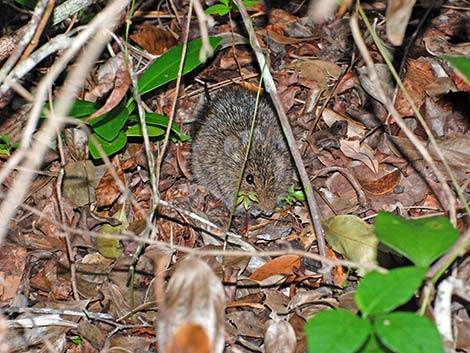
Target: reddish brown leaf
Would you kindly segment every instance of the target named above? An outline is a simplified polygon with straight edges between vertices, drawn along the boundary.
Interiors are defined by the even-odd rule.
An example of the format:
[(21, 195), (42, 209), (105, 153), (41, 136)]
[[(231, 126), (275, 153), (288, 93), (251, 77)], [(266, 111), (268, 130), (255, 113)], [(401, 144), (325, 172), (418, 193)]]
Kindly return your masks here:
[(158, 27), (153, 26), (149, 24), (144, 24), (137, 33), (131, 35), (130, 38), (138, 44), (144, 49), (148, 52), (154, 55), (160, 55), (177, 44), (176, 38), (175, 38), (170, 31), (163, 30)]
[(257, 281), (261, 281), (265, 279), (274, 275), (290, 275), (294, 273), (295, 269), (300, 268), (301, 262), (301, 257), (294, 255), (283, 255), (272, 260), (267, 263), (253, 272), (249, 278)]
[[(431, 64), (423, 60), (408, 59), (406, 64), (408, 64), (405, 78), (403, 83), (417, 108), (420, 109), (426, 97), (426, 92), (425, 90), (427, 86), (435, 82), (436, 80)], [(403, 94), (401, 90), (399, 90), (397, 96), (395, 105), (398, 112), (403, 116), (410, 116), (414, 115), (410, 105)]]
[[(100, 181), (96, 189), (96, 199), (97, 207), (107, 207), (111, 206), (121, 193), (121, 191), (118, 184), (114, 178), (112, 171), (108, 169)], [(115, 156), (112, 161), (112, 167), (123, 184), (124, 182), (124, 174), (121, 168), (119, 158), (118, 156)]]

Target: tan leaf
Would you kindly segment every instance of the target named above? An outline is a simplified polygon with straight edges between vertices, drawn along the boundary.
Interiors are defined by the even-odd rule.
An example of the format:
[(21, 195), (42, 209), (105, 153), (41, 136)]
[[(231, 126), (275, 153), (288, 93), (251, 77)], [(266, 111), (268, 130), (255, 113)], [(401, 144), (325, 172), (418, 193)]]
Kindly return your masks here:
[(364, 164), (372, 171), (376, 173), (379, 167), (378, 162), (374, 155), (374, 152), (370, 146), (366, 144), (360, 144), (360, 140), (340, 140), (340, 148), (343, 153), (348, 157), (352, 158), (352, 159), (361, 161)]
[(119, 156), (115, 156), (112, 161), (112, 167), (106, 171), (104, 175), (100, 181), (96, 189), (96, 203), (98, 208), (103, 207), (109, 207), (114, 203), (121, 193), (121, 191), (118, 184), (114, 178), (111, 168), (113, 168), (115, 173), (123, 183), (124, 181), (124, 174), (122, 169), (120, 166)]

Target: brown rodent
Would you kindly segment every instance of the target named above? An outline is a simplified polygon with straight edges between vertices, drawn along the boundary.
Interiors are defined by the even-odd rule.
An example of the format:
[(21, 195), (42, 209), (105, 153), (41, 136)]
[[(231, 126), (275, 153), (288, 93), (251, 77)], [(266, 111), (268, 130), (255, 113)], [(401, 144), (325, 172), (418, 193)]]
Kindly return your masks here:
[[(192, 135), (192, 151), (191, 168), (195, 181), (205, 186), (231, 210), (237, 190), (237, 185), (249, 138), (251, 124), (256, 104), (256, 94), (244, 89), (236, 88), (234, 89), (222, 89), (213, 94), (199, 105)], [(289, 188), (294, 182), (294, 167), (289, 150), (274, 110), (270, 102), (265, 97), (260, 97), (251, 146), (240, 188), (240, 192), (246, 196), (250, 191), (255, 193), (259, 202), (250, 204), (250, 213), (255, 216), (261, 213), (268, 215), (279, 205), (277, 202), (279, 197), (287, 194)]]

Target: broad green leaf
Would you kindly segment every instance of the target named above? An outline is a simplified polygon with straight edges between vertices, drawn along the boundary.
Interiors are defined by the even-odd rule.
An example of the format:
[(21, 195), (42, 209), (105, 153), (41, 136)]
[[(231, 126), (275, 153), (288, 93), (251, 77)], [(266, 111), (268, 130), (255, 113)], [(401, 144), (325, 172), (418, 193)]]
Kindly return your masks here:
[[(182, 52), (182, 44), (169, 50), (155, 61), (144, 73), (138, 81), (139, 91), (142, 94), (146, 93), (171, 81), (177, 78)], [(183, 75), (193, 70), (202, 63), (199, 59), (199, 55), (202, 45), (202, 40), (199, 38), (188, 43), (187, 48), (186, 57), (183, 68)], [(218, 37), (210, 37), (209, 40), (211, 46), (215, 49), (222, 39)]]
[(369, 338), (366, 343), (357, 353), (394, 353), (381, 344), (378, 340), (376, 336), (376, 335), (373, 334), (369, 336)]
[[(165, 130), (159, 127), (150, 125), (147, 125), (147, 132), (149, 137), (157, 137), (162, 136), (165, 134)], [(142, 128), (140, 124), (137, 124), (130, 127), (126, 130), (126, 135), (129, 137), (141, 137), (142, 135)]]
[(36, 7), (38, 1), (36, 0), (15, 0), (15, 2), (32, 10)]
[(360, 281), (355, 294), (355, 300), (364, 317), (386, 313), (405, 303), (411, 299), (415, 292), (421, 285), (427, 270), (426, 268), (413, 267), (409, 266), (392, 270), (386, 274), (382, 274), (375, 271), (369, 273)]
[(216, 14), (222, 16), (227, 15), (230, 9), (229, 8), (229, 7), (223, 4), (216, 4), (207, 8), (204, 12), (208, 15), (212, 15)]
[(94, 119), (89, 122), (89, 124), (94, 131), (98, 135), (109, 142), (115, 140), (128, 120), (128, 111), (125, 107), (124, 101), (109, 112)]
[(307, 341), (307, 353), (352, 353), (357, 351), (366, 341), (371, 332), (371, 326), (368, 320), (364, 320), (346, 310), (340, 309), (336, 310), (328, 310), (319, 313), (307, 321), (305, 329)]
[(243, 5), (247, 8), (248, 8), (255, 5), (259, 3), (259, 1), (257, 0), (245, 0), (241, 2), (243, 3)]
[(375, 231), (379, 240), (392, 249), (405, 256), (409, 259), (416, 265), (420, 267), (427, 267), (434, 261), (446, 252), (455, 243), (459, 236), (458, 232), (452, 225), (447, 218), (441, 216), (435, 217), (412, 220), (408, 220), (393, 214), (385, 212), (379, 212), (375, 222)]
[[(81, 100), (76, 100), (68, 114), (68, 116), (75, 118), (81, 118), (90, 116), (92, 114), (97, 111), (100, 107), (98, 103)], [(49, 104), (45, 104), (43, 109), (50, 110)], [(42, 111), (40, 115), (41, 118), (45, 118), (46, 116), (43, 111)]]
[[(100, 254), (106, 258), (115, 259), (119, 258), (122, 253), (120, 247), (119, 240), (115, 238), (101, 237), (96, 237), (96, 243), (97, 249)], [(100, 228), (99, 233), (104, 234), (118, 235), (128, 228), (129, 224), (125, 211), (125, 204), (121, 208), (113, 217), (119, 220), (121, 224), (117, 226), (113, 226), (109, 224), (105, 224)]]
[[(169, 118), (167, 116), (155, 113), (146, 113), (145, 118), (146, 123), (149, 125), (154, 125), (163, 127), (167, 127), (169, 122)], [(179, 126), (175, 123), (173, 123), (172, 126), (172, 130), (175, 134), (179, 135), (181, 134)], [(133, 115), (128, 119), (133, 121), (140, 122), (139, 116)]]
[(388, 348), (394, 352), (405, 353), (444, 353), (443, 344), (437, 329), (432, 321), (427, 318), (412, 313), (402, 312), (396, 312), (376, 318), (373, 327), (380, 341)]
[[(105, 140), (95, 133), (91, 135), (96, 139), (96, 140), (103, 150), (106, 155), (109, 156), (119, 151), (124, 148), (127, 142), (127, 137), (124, 131), (121, 130), (115, 140), (111, 141), (107, 141)], [(100, 159), (101, 157), (98, 151), (90, 139), (88, 144), (89, 148), (91, 154), (94, 159)]]
[[(325, 233), (325, 237), (330, 245), (335, 251), (340, 253), (348, 259), (363, 264), (377, 264), (377, 251), (378, 241), (371, 226), (356, 216), (350, 215), (339, 215), (331, 218), (322, 222)], [(364, 275), (363, 271), (359, 271), (359, 275)]]
[(466, 56), (443, 56), (440, 58), (442, 58), (449, 62), (453, 69), (457, 70), (464, 78), (468, 84), (469, 82), (470, 84), (470, 57)]

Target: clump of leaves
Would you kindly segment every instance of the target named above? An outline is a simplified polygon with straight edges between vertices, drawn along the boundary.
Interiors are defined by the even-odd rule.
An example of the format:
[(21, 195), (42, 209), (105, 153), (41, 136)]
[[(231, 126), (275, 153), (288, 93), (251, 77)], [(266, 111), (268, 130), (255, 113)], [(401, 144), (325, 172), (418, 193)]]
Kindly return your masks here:
[(12, 150), (18, 148), (19, 146), (20, 145), (16, 143), (12, 143), (10, 138), (6, 135), (2, 135), (4, 134), (0, 135), (0, 154), (3, 155), (10, 155)]
[(433, 262), (449, 250), (458, 238), (458, 232), (446, 217), (437, 217), (415, 220), (408, 220), (390, 213), (380, 212), (376, 219), (375, 230), (378, 240), (390, 248), (409, 259), (414, 265), (391, 270), (387, 273), (370, 272), (361, 280), (355, 294), (355, 301), (361, 313), (361, 317), (342, 309), (324, 311), (316, 315), (307, 322), (306, 327), (307, 344), (309, 353), (337, 352), (342, 353), (375, 352), (391, 352), (410, 353), (414, 352), (443, 353), (444, 347), (434, 323), (427, 318), (411, 312), (393, 311), (400, 306), (408, 302), (423, 283), (426, 273)]
[(305, 193), (301, 190), (296, 190), (294, 185), (291, 185), (288, 190), (288, 192), (287, 196), (280, 196), (279, 201), (285, 206), (283, 207), (276, 208), (276, 211), (280, 211), (292, 205), (298, 201), (304, 201), (305, 199)]
[[(219, 0), (219, 3), (213, 5), (209, 7), (205, 10), (205, 13), (209, 15), (218, 15), (222, 16), (227, 15), (230, 11), (238, 9), (236, 5), (233, 1), (229, 0)], [(247, 8), (256, 5), (258, 2), (258, 0), (242, 0), (243, 5)]]
[[(92, 131), (89, 141), (89, 148), (91, 156), (95, 159), (102, 158), (95, 143), (99, 145), (104, 152), (108, 156), (118, 152), (126, 146), (129, 138), (142, 138), (142, 126), (139, 118), (134, 112), (136, 107), (133, 96), (129, 96), (112, 110), (87, 122), (86, 119), (100, 109), (100, 104), (86, 101), (76, 101), (68, 115), (88, 124)], [(176, 79), (182, 55), (182, 44), (169, 50), (155, 61), (143, 74), (138, 81), (139, 93), (144, 94), (162, 86)], [(157, 141), (162, 139), (169, 124), (169, 117), (154, 113), (146, 113), (145, 118), (148, 136)], [(189, 42), (183, 67), (183, 74), (190, 72), (203, 63), (199, 58), (199, 53), (202, 47), (202, 41), (200, 38)], [(173, 141), (188, 141), (189, 136), (182, 134), (177, 124), (172, 124), (171, 129)], [(211, 47), (216, 48), (223, 39), (219, 37), (209, 37)]]

